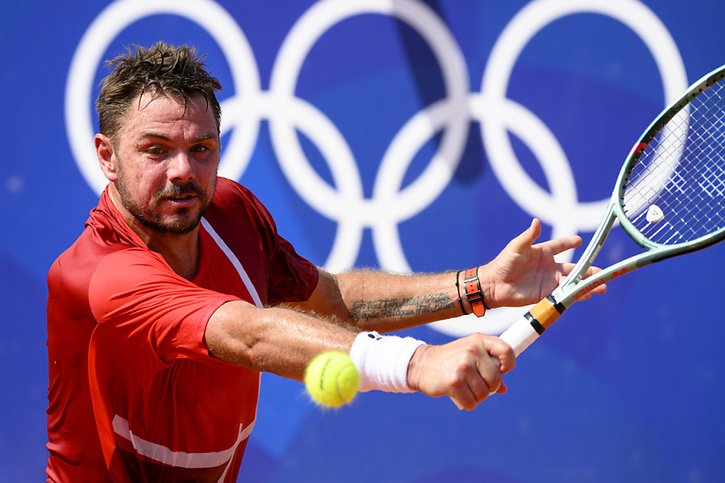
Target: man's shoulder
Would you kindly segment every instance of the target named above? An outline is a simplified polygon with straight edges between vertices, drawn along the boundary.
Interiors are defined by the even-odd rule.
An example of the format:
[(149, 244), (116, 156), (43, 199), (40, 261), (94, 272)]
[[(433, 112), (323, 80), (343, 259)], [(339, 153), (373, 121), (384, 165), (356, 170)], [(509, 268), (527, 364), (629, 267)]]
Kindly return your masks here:
[(269, 215), (265, 207), (251, 190), (237, 182), (226, 178), (219, 177), (218, 179), (214, 197), (205, 215), (208, 218), (223, 221), (222, 219), (241, 221), (239, 217), (249, 220), (258, 220), (262, 219), (267, 222)]
[(138, 246), (131, 243), (108, 226), (100, 227), (86, 224), (85, 229), (73, 243), (54, 260), (48, 272), (48, 284), (55, 282), (67, 282), (71, 280), (80, 281), (89, 279), (98, 266), (107, 258), (115, 258), (119, 254), (134, 254), (138, 255), (143, 252), (150, 252), (147, 248)]
[(231, 204), (248, 203), (256, 201), (256, 198), (250, 190), (236, 181), (223, 177), (219, 177), (217, 180), (216, 190), (212, 202), (221, 207), (225, 207)]
[(84, 265), (93, 260), (97, 260), (108, 254), (138, 246), (138, 242), (134, 240), (129, 230), (124, 230), (115, 219), (113, 212), (115, 208), (109, 199), (105, 191), (101, 196), (97, 205), (91, 210), (87, 219), (84, 224), (84, 229), (72, 244), (57, 257), (51, 269), (61, 266), (67, 268), (78, 264)]

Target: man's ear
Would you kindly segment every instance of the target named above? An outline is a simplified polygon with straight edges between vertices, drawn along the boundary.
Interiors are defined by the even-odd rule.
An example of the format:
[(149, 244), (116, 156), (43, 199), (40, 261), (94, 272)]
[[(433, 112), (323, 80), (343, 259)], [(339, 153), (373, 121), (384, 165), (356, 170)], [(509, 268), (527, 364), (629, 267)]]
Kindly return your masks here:
[(113, 144), (110, 138), (103, 134), (99, 133), (94, 136), (95, 149), (100, 166), (107, 179), (112, 182), (116, 181), (117, 177), (117, 158), (115, 154)]

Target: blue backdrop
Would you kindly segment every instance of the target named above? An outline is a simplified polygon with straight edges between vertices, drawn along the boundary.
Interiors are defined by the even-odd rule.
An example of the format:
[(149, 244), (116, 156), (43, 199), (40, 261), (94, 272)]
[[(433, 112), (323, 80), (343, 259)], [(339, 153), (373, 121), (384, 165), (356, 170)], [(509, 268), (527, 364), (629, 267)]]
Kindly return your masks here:
[[(0, 7), (0, 44), (6, 64), (0, 82), (6, 108), (2, 126), (4, 155), (0, 164), (0, 199), (6, 215), (0, 246), (4, 343), (0, 347), (1, 380), (0, 481), (36, 481), (43, 476), (47, 377), (45, 317), (46, 273), (54, 258), (77, 237), (103, 183), (92, 152), (93, 105), (106, 60), (130, 44), (148, 45), (158, 40), (196, 44), (223, 85), (223, 173), (251, 187), (274, 213), (281, 231), (308, 258), (335, 271), (366, 265), (398, 271), (436, 271), (466, 267), (489, 259), (535, 215), (545, 221), (545, 238), (576, 231), (588, 240), (629, 147), (651, 119), (688, 84), (723, 62), (724, 2), (646, 1), (487, 1), (439, 0), (291, 1), (129, 0), (113, 2), (4, 1)], [(362, 394), (347, 408), (325, 413), (309, 403), (300, 384), (265, 374), (257, 422), (239, 480), (265, 482), (307, 481), (504, 482), (671, 481), (706, 482), (720, 480), (725, 449), (725, 360), (720, 351), (725, 325), (719, 306), (725, 250), (719, 247), (662, 263), (611, 283), (608, 295), (577, 306), (523, 356), (507, 380), (510, 394), (492, 399), (472, 413), (458, 412), (450, 401), (414, 395)], [(476, 330), (497, 333), (521, 311), (494, 311), (481, 321), (464, 318), (408, 332), (437, 344)], [(636, 250), (623, 234), (615, 230), (598, 260), (602, 266)]]

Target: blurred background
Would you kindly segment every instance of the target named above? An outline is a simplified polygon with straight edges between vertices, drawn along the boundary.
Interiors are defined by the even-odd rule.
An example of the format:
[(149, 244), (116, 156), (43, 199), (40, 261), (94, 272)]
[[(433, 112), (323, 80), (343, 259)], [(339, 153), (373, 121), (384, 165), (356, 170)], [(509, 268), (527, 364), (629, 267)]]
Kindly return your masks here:
[[(54, 258), (76, 239), (104, 184), (93, 153), (94, 105), (100, 80), (109, 72), (103, 62), (135, 44), (148, 46), (158, 40), (192, 44), (207, 55), (208, 68), (222, 81), (223, 149), (220, 173), (248, 185), (274, 214), (281, 233), (312, 261), (335, 271), (374, 266), (397, 272), (461, 269), (488, 261), (535, 216), (544, 221), (543, 239), (576, 232), (589, 240), (630, 146), (658, 112), (692, 82), (724, 62), (722, 43), (725, 3), (672, 1), (496, 1), (482, 0), (187, 1), (155, 0), (90, 1), (11, 0), (0, 4), (0, 48), (6, 62), (0, 80), (6, 110), (2, 120), (4, 154), (0, 163), (0, 201), (5, 211), (0, 248), (3, 342), (0, 346), (0, 481), (38, 481), (44, 477), (47, 373), (45, 311), (47, 271)], [(489, 400), (472, 413), (459, 412), (449, 400), (412, 395), (360, 394), (351, 406), (325, 413), (309, 402), (300, 383), (264, 374), (258, 419), (243, 464), (239, 481), (522, 482), (710, 482), (720, 480), (725, 452), (725, 357), (721, 354), (725, 317), (717, 308), (723, 289), (724, 246), (658, 264), (612, 283), (607, 295), (576, 306), (522, 356), (507, 380), (509, 394)], [(465, 317), (405, 332), (435, 344), (476, 331), (498, 334), (525, 309), (491, 311), (483, 320)], [(604, 266), (638, 249), (616, 228), (597, 261)]]

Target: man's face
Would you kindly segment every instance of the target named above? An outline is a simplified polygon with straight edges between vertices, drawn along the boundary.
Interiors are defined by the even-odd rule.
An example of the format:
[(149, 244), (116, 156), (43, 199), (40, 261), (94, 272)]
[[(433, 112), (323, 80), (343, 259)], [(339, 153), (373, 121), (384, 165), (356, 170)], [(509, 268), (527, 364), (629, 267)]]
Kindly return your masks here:
[(220, 157), (219, 135), (213, 114), (202, 94), (191, 97), (185, 108), (183, 104), (172, 98), (146, 94), (140, 99), (132, 102), (123, 123), (112, 144), (116, 170), (114, 182), (124, 208), (143, 226), (156, 232), (179, 234), (188, 233), (198, 226), (202, 214), (212, 198), (216, 183), (216, 175)]

